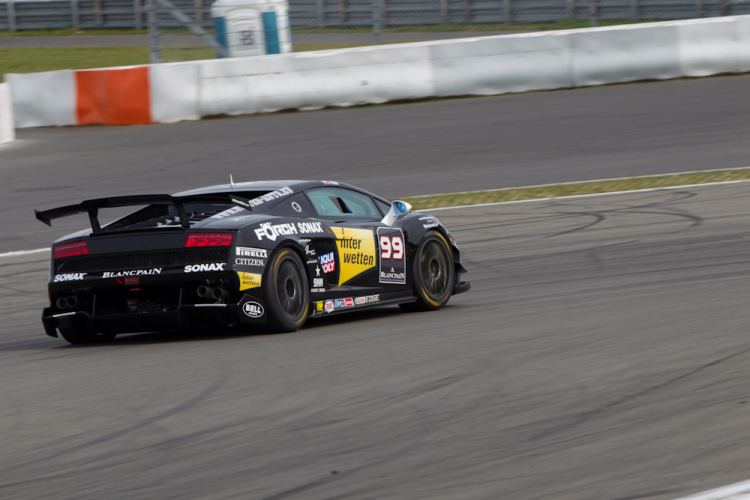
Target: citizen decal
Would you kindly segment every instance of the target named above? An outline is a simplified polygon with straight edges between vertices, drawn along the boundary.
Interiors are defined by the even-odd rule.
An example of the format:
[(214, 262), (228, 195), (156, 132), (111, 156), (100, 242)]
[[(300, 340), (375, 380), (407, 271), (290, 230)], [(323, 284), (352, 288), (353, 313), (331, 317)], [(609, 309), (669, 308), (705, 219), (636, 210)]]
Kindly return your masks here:
[(235, 265), (244, 266), (256, 266), (261, 267), (265, 266), (265, 262), (261, 259), (243, 258), (235, 258)]
[(335, 258), (333, 252), (329, 252), (318, 257), (318, 259), (323, 269), (323, 272), (327, 274), (328, 273), (335, 271), (336, 266), (335, 265)]
[(279, 235), (308, 234), (323, 233), (323, 229), (320, 222), (308, 222), (286, 223), (275, 225), (273, 225), (269, 222), (265, 223), (261, 223), (259, 228), (254, 230), (259, 241), (264, 237), (272, 241), (275, 241)]
[(258, 318), (264, 315), (264, 311), (263, 307), (259, 304), (255, 302), (247, 302), (241, 307), (245, 315), (251, 318)]
[(75, 281), (79, 280), (83, 280), (85, 275), (89, 273), (72, 273), (68, 274), (55, 275), (53, 282)]
[(152, 268), (154, 269), (144, 270), (121, 271), (119, 272), (104, 272), (101, 278), (108, 278), (130, 276), (153, 275), (158, 275), (162, 272), (162, 268)]
[(225, 263), (213, 263), (209, 264), (187, 265), (183, 268), (185, 273), (197, 272), (210, 271), (224, 271)]
[(355, 304), (357, 305), (361, 305), (374, 302), (379, 302), (380, 298), (379, 299), (379, 294), (375, 294), (377, 295), (372, 295), (360, 297), (355, 298)]

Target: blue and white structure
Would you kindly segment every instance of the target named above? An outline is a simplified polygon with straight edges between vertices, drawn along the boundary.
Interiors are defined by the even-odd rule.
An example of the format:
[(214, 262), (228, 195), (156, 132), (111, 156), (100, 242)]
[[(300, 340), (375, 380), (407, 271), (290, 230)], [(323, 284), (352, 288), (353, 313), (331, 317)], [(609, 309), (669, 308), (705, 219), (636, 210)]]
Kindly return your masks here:
[(214, 21), (215, 35), (218, 42), (227, 49), (230, 57), (244, 57), (292, 52), (292, 45), (289, 21), (289, 9), (287, 0), (217, 0), (210, 9)]

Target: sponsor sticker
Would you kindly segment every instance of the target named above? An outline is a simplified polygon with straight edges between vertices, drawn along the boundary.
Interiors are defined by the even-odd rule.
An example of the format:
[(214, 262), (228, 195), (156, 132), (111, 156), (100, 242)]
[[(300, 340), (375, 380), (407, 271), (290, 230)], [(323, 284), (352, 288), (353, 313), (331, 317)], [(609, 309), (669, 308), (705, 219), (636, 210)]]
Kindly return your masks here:
[(242, 291), (253, 288), (261, 287), (262, 278), (262, 274), (257, 274), (242, 272), (237, 272), (240, 281), (240, 285), (239, 290)]
[(85, 275), (89, 273), (71, 273), (65, 274), (55, 275), (53, 282), (75, 281), (79, 280), (83, 280)]
[(262, 249), (246, 247), (236, 247), (236, 255), (239, 257), (265, 258), (267, 258), (267, 249)]
[(261, 205), (267, 202), (282, 198), (294, 193), (294, 191), (289, 187), (282, 187), (282, 188), (260, 196), (254, 199), (249, 201), (250, 206), (253, 207)]
[(357, 297), (355, 300), (355, 304), (358, 305), (363, 305), (369, 303), (375, 302), (379, 302), (379, 293), (374, 295), (365, 296), (361, 297)]
[(254, 266), (261, 267), (265, 266), (265, 261), (261, 259), (247, 258), (235, 258), (235, 265), (242, 266)]
[(323, 280), (324, 282), (323, 278), (313, 278), (313, 286), (317, 288), (323, 287), (324, 285)]
[(335, 299), (334, 305), (336, 309), (343, 308), (353, 307), (354, 306), (354, 302), (353, 298), (345, 298), (343, 299)]
[(436, 222), (429, 222), (431, 223), (423, 224), (423, 228), (426, 229), (435, 228), (433, 227), (437, 227), (440, 225)]
[(316, 311), (321, 312), (323, 312), (325, 309), (325, 304), (323, 301), (320, 301), (316, 302)]
[(335, 307), (334, 302), (333, 300), (329, 299), (327, 300), (326, 300), (324, 305), (325, 309), (326, 312), (329, 313), (333, 311)]
[(205, 264), (187, 265), (183, 268), (185, 273), (197, 272), (212, 271), (224, 271), (225, 263), (212, 263), (210, 264)]
[(264, 311), (263, 307), (259, 304), (255, 302), (246, 302), (242, 307), (244, 314), (252, 318), (258, 318), (264, 315)]
[(311, 256), (316, 256), (316, 252), (314, 248), (310, 247), (310, 245), (308, 244), (306, 245), (305, 246), (305, 254)]
[(323, 272), (327, 274), (328, 273), (335, 271), (335, 258), (333, 252), (329, 252), (318, 257), (318, 259), (323, 269)]
[(321, 181), (323, 185), (339, 185), (339, 182), (333, 181)]
[(376, 261), (376, 254), (373, 230), (339, 227), (333, 227), (332, 229), (337, 238), (336, 243), (338, 249), (340, 270), (339, 279), (339, 284), (344, 284), (362, 273), (375, 267)]
[(104, 272), (101, 278), (109, 278), (129, 276), (154, 275), (158, 275), (162, 272), (162, 268), (155, 268), (147, 270), (133, 270), (129, 271), (109, 272)]
[(256, 236), (260, 242), (265, 236), (268, 240), (275, 241), (279, 235), (310, 234), (323, 233), (322, 222), (307, 222), (285, 223), (274, 225), (271, 222), (261, 223), (259, 228), (255, 229)]
[(326, 291), (325, 288), (311, 288), (310, 291), (312, 293), (323, 293)]
[(245, 210), (245, 209), (239, 206), (235, 206), (230, 208), (212, 216), (211, 217), (211, 218), (218, 219), (224, 219), (224, 218), (232, 216), (240, 212)]
[(378, 228), (377, 232), (380, 252), (380, 258), (379, 283), (406, 284), (406, 248), (402, 230), (397, 228)]

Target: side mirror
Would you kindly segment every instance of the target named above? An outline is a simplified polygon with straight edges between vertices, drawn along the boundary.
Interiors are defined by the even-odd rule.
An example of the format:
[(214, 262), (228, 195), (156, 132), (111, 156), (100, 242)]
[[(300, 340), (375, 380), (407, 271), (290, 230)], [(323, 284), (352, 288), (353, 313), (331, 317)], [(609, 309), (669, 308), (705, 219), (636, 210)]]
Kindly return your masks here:
[(391, 205), (390, 209), (381, 222), (388, 226), (392, 226), (396, 220), (410, 213), (412, 209), (411, 204), (398, 200), (394, 200)]

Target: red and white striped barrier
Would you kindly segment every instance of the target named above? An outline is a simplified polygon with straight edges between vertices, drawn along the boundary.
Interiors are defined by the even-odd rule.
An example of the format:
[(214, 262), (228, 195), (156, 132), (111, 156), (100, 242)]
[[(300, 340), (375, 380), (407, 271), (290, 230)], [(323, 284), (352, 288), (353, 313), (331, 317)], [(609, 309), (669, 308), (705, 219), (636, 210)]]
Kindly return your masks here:
[(5, 75), (12, 88), (16, 128), (57, 125), (166, 123), (217, 115), (236, 115), (292, 109), (312, 109), (434, 97), (491, 94), (577, 87), (643, 80), (706, 76), (716, 74), (750, 72), (750, 16), (729, 17), (451, 40), (348, 49), (93, 70)]

